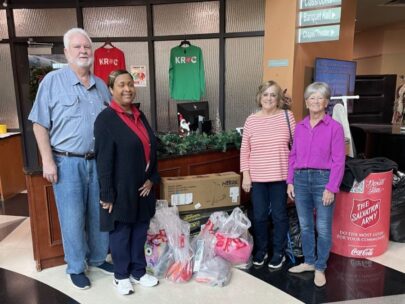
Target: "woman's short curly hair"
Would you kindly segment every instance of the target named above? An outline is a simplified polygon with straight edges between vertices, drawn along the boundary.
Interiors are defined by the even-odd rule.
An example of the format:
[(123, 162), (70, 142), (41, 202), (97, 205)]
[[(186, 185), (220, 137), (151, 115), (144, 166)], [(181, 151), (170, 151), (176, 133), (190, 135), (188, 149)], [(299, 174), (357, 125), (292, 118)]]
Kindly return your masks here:
[(261, 103), (261, 99), (263, 94), (268, 88), (273, 86), (274, 87), (276, 88), (277, 100), (277, 106), (278, 108), (282, 108), (283, 102), (283, 92), (281, 88), (278, 83), (272, 80), (268, 81), (263, 82), (261, 85), (260, 85), (256, 94), (256, 103), (259, 108), (263, 107), (262, 106)]

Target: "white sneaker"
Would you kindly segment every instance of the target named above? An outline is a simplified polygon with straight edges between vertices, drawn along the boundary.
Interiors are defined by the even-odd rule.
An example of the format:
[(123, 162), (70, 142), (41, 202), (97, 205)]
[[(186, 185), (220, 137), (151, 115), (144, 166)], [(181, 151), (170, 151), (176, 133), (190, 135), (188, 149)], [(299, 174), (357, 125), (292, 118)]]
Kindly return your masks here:
[(144, 287), (151, 287), (156, 286), (159, 282), (159, 280), (155, 277), (146, 273), (146, 274), (142, 276), (139, 280), (135, 278), (134, 278), (131, 274), (129, 279), (132, 284), (139, 284)]
[(123, 295), (128, 295), (134, 293), (134, 290), (132, 285), (130, 279), (125, 279), (119, 280), (115, 278), (113, 278), (113, 284), (117, 289), (118, 292)]

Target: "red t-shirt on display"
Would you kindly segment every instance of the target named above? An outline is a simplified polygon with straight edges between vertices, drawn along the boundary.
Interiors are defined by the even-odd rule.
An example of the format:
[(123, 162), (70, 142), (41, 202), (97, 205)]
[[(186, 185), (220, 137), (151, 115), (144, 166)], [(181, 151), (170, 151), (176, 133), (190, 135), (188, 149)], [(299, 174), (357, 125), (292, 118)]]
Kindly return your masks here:
[(125, 58), (124, 53), (119, 49), (115, 47), (109, 48), (101, 47), (96, 49), (94, 53), (94, 74), (104, 80), (105, 83), (108, 84), (108, 77), (111, 72), (115, 70), (122, 69), (126, 69)]

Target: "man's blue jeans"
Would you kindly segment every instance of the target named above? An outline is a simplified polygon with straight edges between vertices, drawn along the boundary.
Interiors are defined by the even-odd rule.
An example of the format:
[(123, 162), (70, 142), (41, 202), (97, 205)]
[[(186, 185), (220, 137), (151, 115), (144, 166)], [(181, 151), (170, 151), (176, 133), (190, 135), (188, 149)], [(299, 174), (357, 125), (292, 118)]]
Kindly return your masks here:
[(269, 213), (271, 209), (272, 220), (274, 228), (273, 233), (273, 254), (283, 254), (286, 246), (289, 226), (286, 204), (286, 181), (281, 181), (277, 182), (252, 182), (253, 224), (253, 228), (255, 239), (256, 252), (268, 253), (268, 223)]
[(109, 239), (108, 232), (100, 232), (100, 220), (99, 213), (100, 209), (99, 198), (99, 187), (95, 160), (85, 160), (84, 158), (59, 156), (54, 156), (58, 171), (58, 182), (53, 187), (61, 229), (64, 252), (67, 265), (67, 273), (72, 274), (78, 274), (84, 272), (86, 268), (86, 264), (93, 266), (98, 266), (104, 262), (108, 251), (108, 245)]
[[(294, 175), (294, 181), (295, 201), (300, 224), (302, 241), (303, 252), (306, 264), (314, 265), (316, 270), (324, 271), (327, 266), (326, 264), (328, 259), (331, 247), (332, 222), (335, 203), (328, 206), (324, 206), (322, 200), (323, 194), (325, 187), (329, 180), (330, 170), (304, 169), (302, 170), (295, 170)], [(318, 235), (316, 243), (315, 242), (314, 219), (314, 208), (316, 211), (316, 230)]]

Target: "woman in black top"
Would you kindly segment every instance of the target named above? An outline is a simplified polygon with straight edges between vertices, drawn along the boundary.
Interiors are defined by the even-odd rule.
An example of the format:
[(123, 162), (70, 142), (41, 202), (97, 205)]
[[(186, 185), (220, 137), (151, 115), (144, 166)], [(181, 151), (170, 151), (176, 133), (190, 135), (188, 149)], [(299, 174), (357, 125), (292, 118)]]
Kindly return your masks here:
[(159, 176), (157, 170), (156, 145), (156, 138), (145, 116), (131, 103), (136, 95), (134, 82), (130, 74), (124, 70), (116, 70), (109, 75), (109, 88), (113, 98), (109, 107), (103, 110), (96, 119), (94, 131), (95, 139), (95, 149), (100, 188), (101, 220), (101, 231), (110, 231), (110, 246), (114, 267), (114, 278), (113, 282), (120, 294), (130, 294), (134, 292), (132, 285), (137, 283), (143, 286), (154, 286), (158, 284), (158, 280), (154, 277), (146, 274), (146, 262), (144, 252), (144, 245), (146, 240), (150, 219), (154, 216), (156, 199), (153, 186), (159, 182)]

